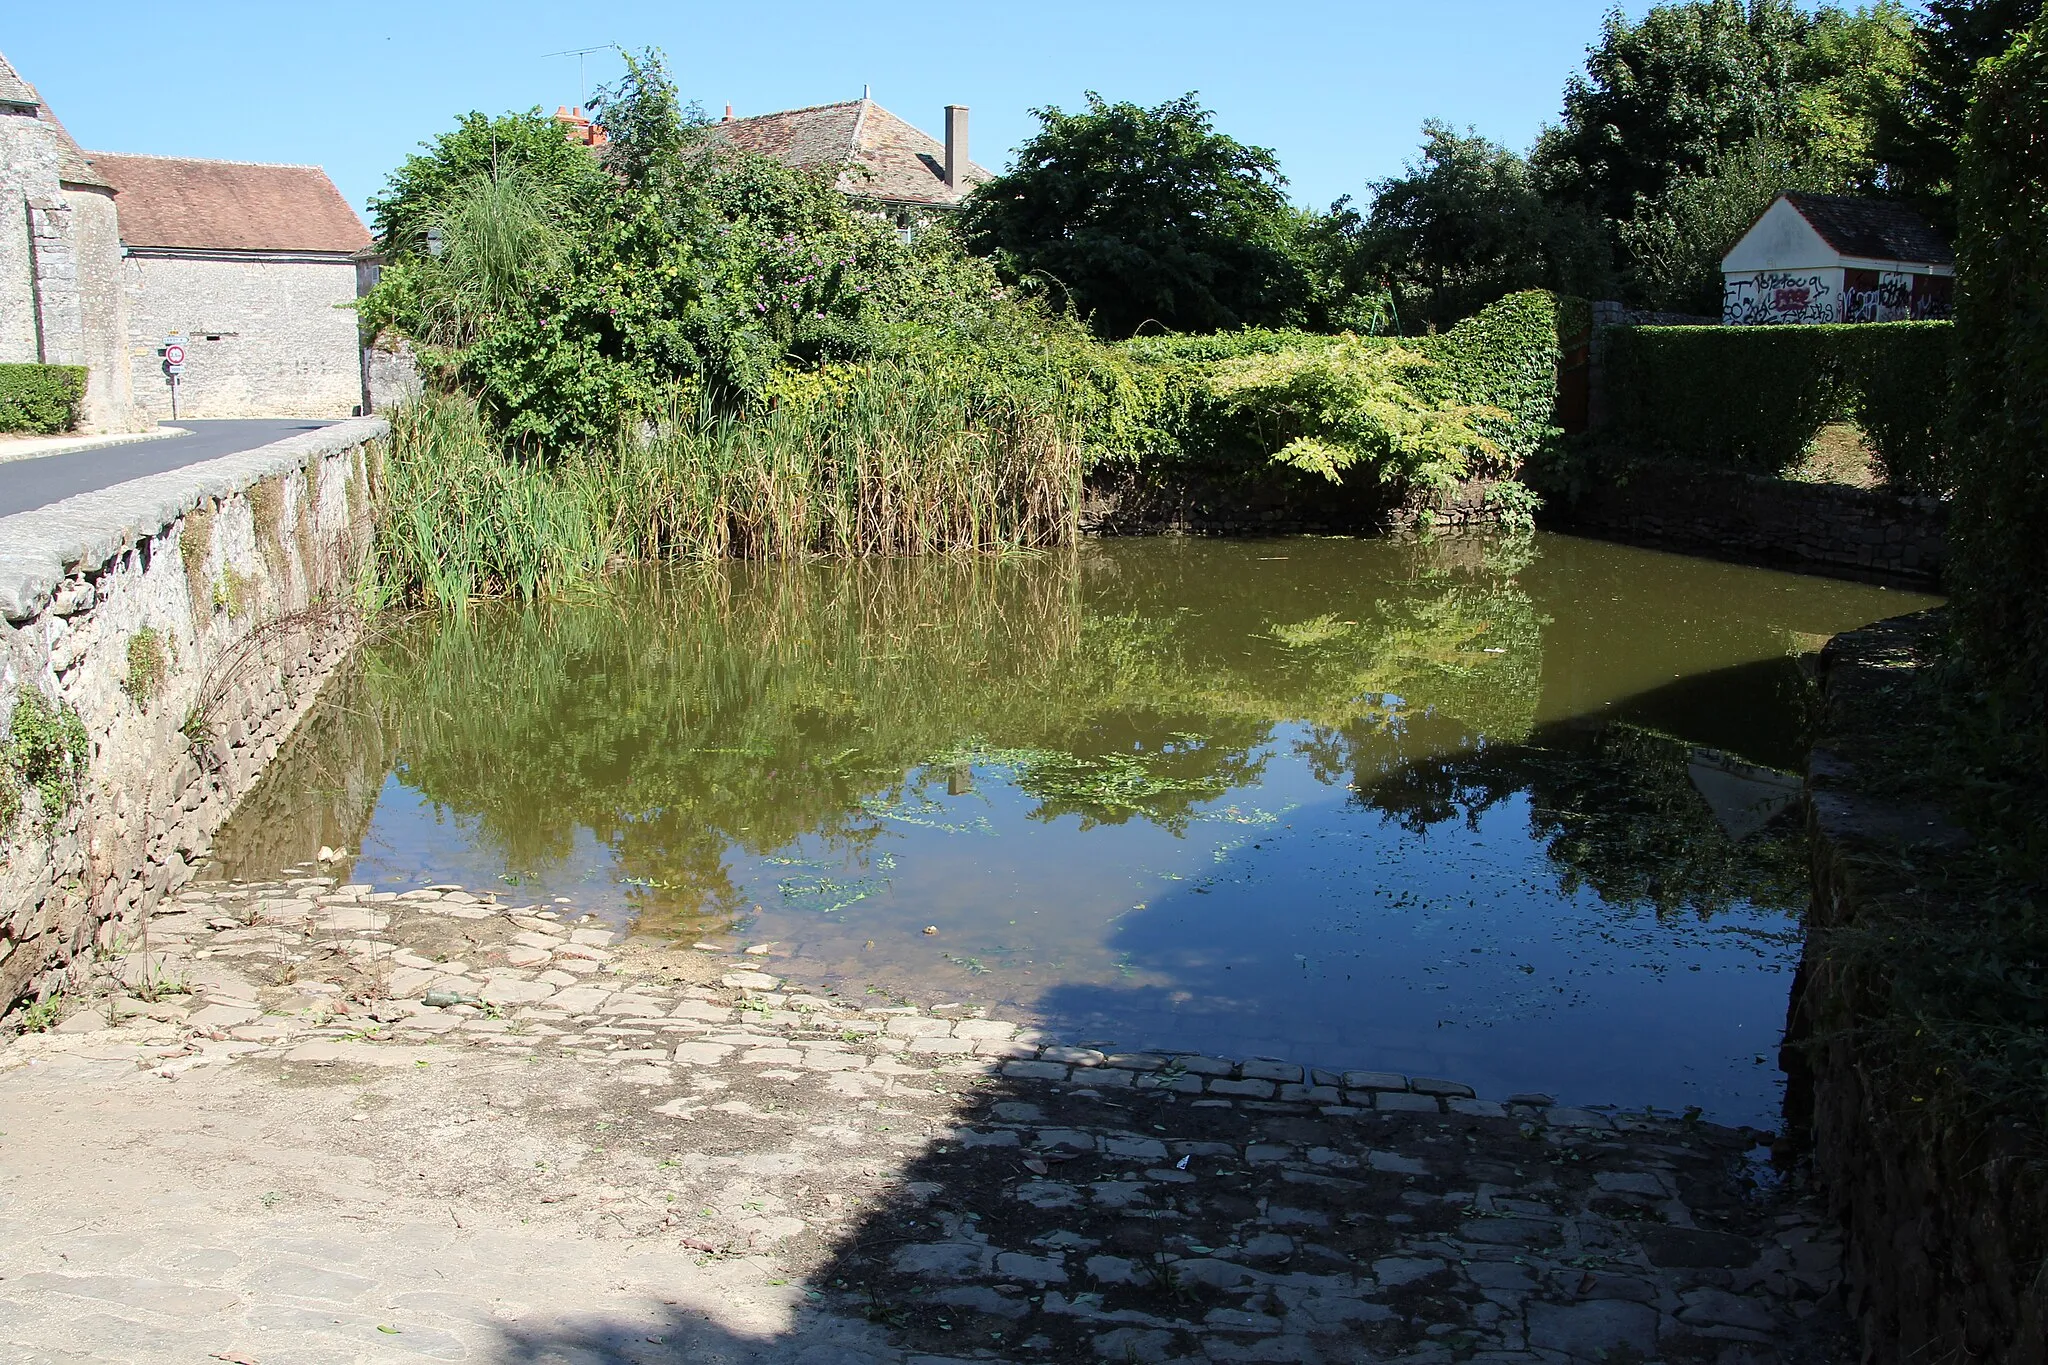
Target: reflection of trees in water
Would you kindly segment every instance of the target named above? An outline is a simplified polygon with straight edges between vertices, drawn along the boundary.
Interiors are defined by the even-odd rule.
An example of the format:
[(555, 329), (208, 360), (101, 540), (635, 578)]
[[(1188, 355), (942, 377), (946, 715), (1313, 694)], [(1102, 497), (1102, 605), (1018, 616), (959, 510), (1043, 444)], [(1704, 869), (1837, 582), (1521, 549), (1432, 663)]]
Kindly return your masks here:
[[(1322, 763), (1348, 758), (1359, 800), (1416, 833), (1455, 818), (1475, 826), (1481, 813), (1516, 793), (1527, 791), (1531, 821), (1568, 894), (1586, 886), (1611, 904), (1652, 909), (1661, 916), (1688, 910), (1703, 919), (1739, 903), (1794, 911), (1807, 897), (1806, 843), (1796, 820), (1782, 814), (1749, 838), (1733, 839), (1692, 781), (1693, 746), (1634, 724), (1581, 721), (1546, 727), (1523, 744), (1480, 743), (1459, 751), (1448, 733), (1424, 738), (1393, 733), (1390, 728), (1328, 737)], [(1427, 751), (1431, 737), (1442, 747)]]
[[(1441, 549), (1384, 547), (1392, 574), (1362, 582), (1297, 549), (1301, 561), (1218, 575), (1216, 556), (1155, 545), (1140, 553), (710, 568), (624, 576), (574, 602), (533, 610), (479, 610), (466, 620), (424, 619), (372, 646), (363, 663), (363, 703), (406, 782), (433, 802), (474, 818), (477, 833), (512, 870), (537, 871), (568, 858), (580, 826), (609, 847), (645, 908), (724, 915), (744, 907), (725, 865), (729, 848), (770, 855), (805, 837), (858, 862), (885, 827), (877, 809), (929, 805), (964, 748), (986, 754), (1038, 803), (1034, 817), (1111, 824), (1141, 818), (1178, 832), (1201, 803), (1263, 778), (1275, 724), (1303, 719), (1337, 733), (1373, 718), (1465, 717), (1467, 730), (1521, 736), (1537, 701), (1541, 624), (1523, 595), (1476, 551), (1449, 541)], [(338, 744), (370, 738), (338, 726)]]

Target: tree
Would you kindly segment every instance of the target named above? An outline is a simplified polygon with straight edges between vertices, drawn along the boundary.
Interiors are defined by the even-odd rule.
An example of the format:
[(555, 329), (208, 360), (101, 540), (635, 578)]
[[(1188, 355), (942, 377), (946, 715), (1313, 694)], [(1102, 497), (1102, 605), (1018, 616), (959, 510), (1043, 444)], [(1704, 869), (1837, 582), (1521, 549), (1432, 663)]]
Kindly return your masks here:
[(1589, 50), (1584, 75), (1573, 75), (1565, 90), (1562, 123), (1541, 135), (1533, 160), (1547, 188), (1561, 200), (1578, 203), (1613, 223), (1631, 219), (1639, 202), (1660, 200), (1679, 175), (1703, 173), (1715, 152), (1783, 128), (1794, 106), (1793, 91), (1813, 20), (1791, 0), (1692, 0), (1655, 6), (1633, 24), (1617, 9), (1606, 16), (1600, 43)]
[(1910, 197), (1940, 223), (1953, 227), (1959, 151), (1971, 95), (1973, 76), (1979, 63), (2005, 52), (2017, 35), (2042, 13), (2042, 0), (1931, 0), (1914, 36), (1914, 62), (1899, 99), (1886, 111), (1880, 122), (1878, 152), (1885, 164), (1889, 189)]
[(1111, 104), (1090, 91), (1086, 111), (1070, 115), (1055, 107), (1034, 111), (1042, 126), (1019, 152), (1014, 168), (977, 189), (963, 208), (962, 231), (971, 248), (993, 255), (1006, 279), (1037, 278), (1064, 292), (1104, 337), (1126, 337), (1148, 323), (1179, 331), (1203, 331), (1289, 321), (1301, 304), (1305, 285), (1293, 249), (1293, 216), (1274, 154), (1218, 133), (1193, 92), (1148, 110), (1127, 102)]
[(1563, 122), (1541, 136), (1532, 160), (1547, 194), (1558, 202), (1580, 204), (1606, 221), (1630, 298), (1685, 311), (1718, 311), (1718, 260), (1778, 192), (1788, 190), (1854, 194), (1886, 193), (1891, 186), (1879, 153), (1879, 129), (1906, 89), (1914, 64), (1913, 22), (1898, 0), (1883, 0), (1853, 11), (1827, 6), (1809, 12), (1793, 0), (1687, 0), (1654, 7), (1635, 24), (1613, 12), (1580, 74), (1566, 87)]
[(1814, 154), (1810, 143), (1804, 147), (1766, 133), (1713, 156), (1702, 173), (1680, 175), (1658, 203), (1641, 205), (1635, 218), (1616, 225), (1616, 234), (1629, 265), (1631, 298), (1651, 308), (1718, 317), (1722, 307), (1721, 259), (1779, 194), (1786, 191), (1838, 192), (1846, 188), (1833, 168)]
[(424, 144), (389, 177), (387, 192), (369, 200), (378, 244), (384, 252), (423, 252), (429, 226), (438, 226), (452, 203), (469, 193), (479, 177), (495, 180), (516, 174), (547, 202), (551, 214), (568, 215), (589, 206), (607, 192), (609, 184), (587, 149), (568, 140), (560, 125), (537, 108), (492, 118), (475, 111), (461, 117), (455, 128)]
[(1425, 122), (1421, 158), (1401, 176), (1376, 183), (1363, 231), (1366, 255), (1392, 285), (1402, 321), (1409, 330), (1446, 326), (1515, 291), (1538, 287), (1579, 294), (1598, 293), (1608, 274), (1606, 247), (1594, 222), (1577, 206), (1555, 204), (1542, 195), (1522, 157), (1472, 132), (1461, 135), (1443, 122)]
[(693, 129), (706, 122), (695, 106), (686, 110), (668, 73), (664, 53), (649, 47), (639, 57), (620, 49), (627, 71), (615, 84), (600, 87), (589, 97), (594, 120), (607, 137), (601, 155), (602, 165), (632, 187), (651, 189), (660, 172), (673, 168)]

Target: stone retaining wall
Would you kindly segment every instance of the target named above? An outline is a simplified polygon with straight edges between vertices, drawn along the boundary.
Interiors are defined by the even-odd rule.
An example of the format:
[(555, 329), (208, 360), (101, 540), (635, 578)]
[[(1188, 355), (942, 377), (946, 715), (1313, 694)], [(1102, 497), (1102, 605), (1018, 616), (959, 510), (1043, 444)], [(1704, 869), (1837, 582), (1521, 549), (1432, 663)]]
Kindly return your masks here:
[(1911, 673), (1938, 665), (1939, 613), (1923, 613), (1834, 637), (1821, 657), (1826, 707), (1807, 776), (1814, 886), (1805, 955), (1793, 991), (1788, 1030), (1788, 1119), (1806, 1133), (1829, 1212), (1843, 1226), (1849, 1307), (1862, 1335), (1862, 1359), (1876, 1365), (1948, 1359), (2034, 1365), (2048, 1359), (2048, 1306), (2040, 1271), (2048, 1219), (2038, 1188), (2037, 1135), (1993, 1112), (1948, 1125), (1921, 1123), (1911, 1084), (1870, 1025), (1897, 1008), (1883, 974), (1858, 969), (1830, 952), (1831, 933), (1865, 921), (1978, 913), (1959, 903), (1943, 874), (1969, 855), (1970, 839), (1912, 783), (1890, 770), (1905, 732), (1926, 718), (1911, 699)]
[(1224, 481), (1189, 478), (1154, 484), (1130, 476), (1092, 475), (1084, 492), (1080, 522), (1089, 536), (1176, 533), (1209, 535), (1378, 534), (1425, 529), (1452, 530), (1481, 529), (1498, 524), (1498, 513), (1487, 502), (1496, 480), (1476, 479), (1442, 492), (1419, 493), (1403, 503), (1389, 505), (1377, 487), (1351, 488), (1280, 478)]
[(1594, 457), (1573, 497), (1553, 496), (1546, 522), (1562, 529), (1744, 562), (1913, 587), (1937, 587), (1946, 557), (1946, 509), (1941, 500), (1833, 485), (1807, 484), (1673, 459), (1607, 455)]
[(369, 445), (389, 431), (382, 419), (358, 419), (251, 451), (105, 489), (0, 521), (0, 735), (28, 727), (22, 698), (35, 692), (34, 711), (83, 730), (82, 771), (65, 761), (33, 763), (19, 741), (5, 746), (0, 813), (16, 812), (0, 832), (0, 1008), (45, 984), (53, 972), (93, 946), (116, 946), (164, 895), (186, 882), (211, 836), (288, 734), (357, 631), (352, 597), (369, 533)]

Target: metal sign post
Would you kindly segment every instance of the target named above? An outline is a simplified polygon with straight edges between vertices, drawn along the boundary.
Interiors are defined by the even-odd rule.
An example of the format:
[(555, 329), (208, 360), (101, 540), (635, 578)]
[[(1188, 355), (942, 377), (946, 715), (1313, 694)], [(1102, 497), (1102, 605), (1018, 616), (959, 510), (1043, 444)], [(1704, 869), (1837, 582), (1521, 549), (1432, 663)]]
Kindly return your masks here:
[(171, 421), (178, 421), (178, 390), (186, 355), (182, 334), (174, 333), (166, 339), (162, 352), (165, 372), (169, 381), (171, 393)]

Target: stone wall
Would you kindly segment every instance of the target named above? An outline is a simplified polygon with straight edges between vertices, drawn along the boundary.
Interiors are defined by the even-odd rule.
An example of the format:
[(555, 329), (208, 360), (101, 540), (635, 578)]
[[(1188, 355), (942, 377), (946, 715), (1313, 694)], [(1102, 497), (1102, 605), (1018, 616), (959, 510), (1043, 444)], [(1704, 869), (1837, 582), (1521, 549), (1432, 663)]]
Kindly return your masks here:
[(140, 429), (133, 409), (127, 307), (120, 266), (121, 242), (114, 193), (102, 187), (67, 186), (63, 194), (70, 208), (80, 263), (79, 305), (83, 331), (79, 363), (88, 367), (88, 384), (78, 423), (81, 431), (116, 432)]
[(97, 942), (106, 947), (133, 935), (153, 904), (189, 879), (201, 850), (300, 718), (355, 636), (354, 591), (369, 538), (369, 444), (389, 431), (382, 419), (357, 419), (251, 451), (84, 495), (0, 521), (0, 719), (11, 728), (27, 691), (82, 722), (89, 746), (82, 783), (52, 806), (9, 765), (0, 774), (19, 795), (19, 813), (0, 834), (0, 1009)]
[(1638, 544), (1694, 552), (1735, 561), (1917, 587), (1937, 587), (1946, 554), (1946, 510), (1942, 501), (1843, 486), (1801, 483), (1685, 461), (1606, 454), (1590, 458), (1573, 495), (1551, 496), (1544, 524)]
[(1168, 482), (1152, 482), (1112, 473), (1091, 474), (1084, 491), (1081, 518), (1084, 534), (1097, 535), (1180, 533), (1204, 535), (1375, 534), (1430, 528), (1444, 530), (1478, 529), (1498, 524), (1498, 514), (1487, 502), (1496, 480), (1473, 480), (1446, 491), (1418, 493), (1401, 502), (1389, 502), (1381, 489), (1337, 487), (1313, 476), (1230, 481), (1184, 478)]
[(361, 405), (363, 385), (355, 311), (356, 269), (349, 259), (286, 259), (282, 254), (240, 253), (238, 258), (152, 251), (131, 253), (126, 262), (128, 323), (133, 341), (134, 410), (151, 423), (171, 417), (171, 395), (159, 352), (166, 335), (185, 333), (187, 358), (178, 393), (179, 416), (194, 419), (272, 416), (348, 416)]
[(2048, 1205), (2039, 1186), (2039, 1114), (2002, 1116), (1986, 1104), (1962, 1122), (1928, 1123), (1917, 1108), (1923, 1101), (1870, 1025), (1895, 1009), (1887, 973), (1860, 969), (1829, 946), (1837, 933), (1852, 926), (1980, 913), (1974, 904), (1958, 904), (1951, 873), (1972, 843), (1925, 794), (1925, 778), (1896, 770), (1901, 747), (1912, 748), (1909, 732), (1928, 723), (1928, 707), (1915, 700), (1915, 672), (1940, 668), (1941, 614), (1922, 613), (1835, 637), (1820, 656), (1824, 706), (1807, 782), (1814, 885), (1805, 955), (1793, 990), (1786, 1050), (1789, 1122), (1806, 1136), (1830, 1213), (1843, 1225), (1849, 1305), (1862, 1335), (1862, 1359), (1876, 1365), (1956, 1360), (2035, 1365), (2048, 1359), (2048, 1289), (2041, 1278), (2042, 1250), (2048, 1246)]

